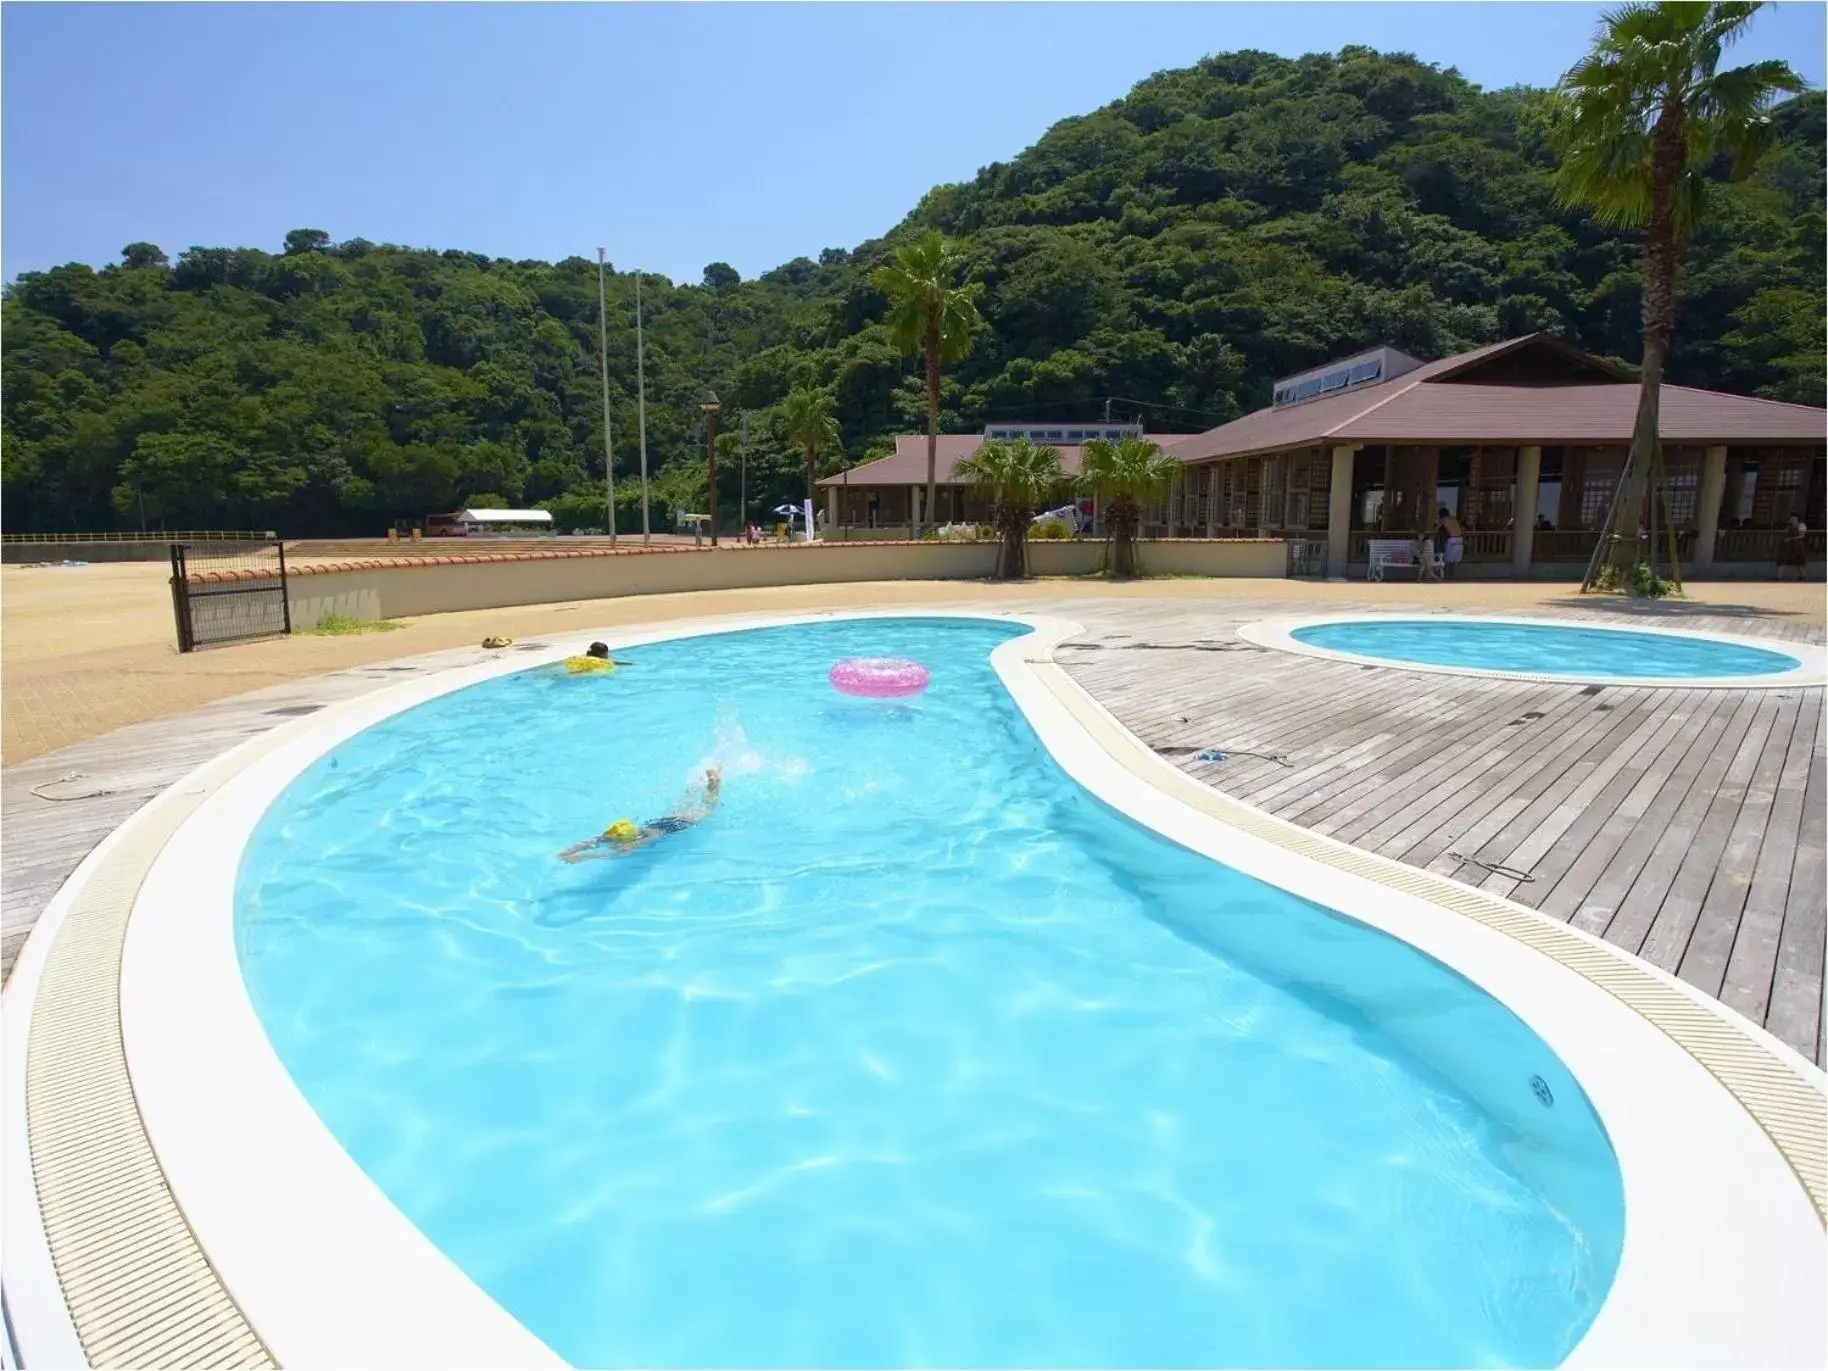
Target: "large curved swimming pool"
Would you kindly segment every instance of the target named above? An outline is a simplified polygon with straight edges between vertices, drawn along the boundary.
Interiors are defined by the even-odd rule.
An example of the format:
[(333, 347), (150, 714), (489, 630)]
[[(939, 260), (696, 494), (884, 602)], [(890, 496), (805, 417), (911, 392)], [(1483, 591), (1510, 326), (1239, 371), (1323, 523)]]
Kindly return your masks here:
[(1393, 662), (1531, 674), (1646, 679), (1680, 679), (1765, 676), (1794, 671), (1802, 665), (1798, 658), (1779, 651), (1689, 634), (1643, 632), (1617, 628), (1443, 618), (1410, 620), (1382, 619), (1349, 620), (1294, 628), (1289, 635), (1299, 644)]
[[(305, 771), (262, 819), (239, 869), (235, 924), (242, 971), (260, 1019), (292, 1078), (345, 1149), (414, 1223), (498, 1302), (569, 1362), (585, 1366), (1142, 1366), (1553, 1365), (1577, 1343), (1609, 1290), (1623, 1238), (1622, 1183), (1604, 1131), (1576, 1081), (1531, 1029), (1475, 986), (1407, 945), (1172, 844), (1103, 807), (1059, 770), (996, 675), (989, 654), (1021, 630), (1000, 622), (853, 620), (731, 633), (627, 649), (630, 666), (596, 677), (540, 666), (436, 698), (352, 737)], [(639, 825), (680, 808), (715, 763), (724, 781), (710, 815), (619, 858), (568, 864), (555, 854), (626, 816)], [(830, 665), (849, 656), (911, 656), (931, 670), (931, 688), (911, 701), (850, 700), (827, 684)]]

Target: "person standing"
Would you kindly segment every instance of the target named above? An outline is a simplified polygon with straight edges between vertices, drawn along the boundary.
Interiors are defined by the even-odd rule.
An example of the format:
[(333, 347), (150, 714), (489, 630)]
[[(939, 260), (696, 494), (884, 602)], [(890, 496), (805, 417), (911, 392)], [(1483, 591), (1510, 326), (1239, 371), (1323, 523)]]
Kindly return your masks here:
[(1439, 522), (1436, 533), (1447, 577), (1455, 576), (1457, 566), (1464, 557), (1464, 532), (1460, 521), (1443, 505), (1439, 510)]
[(1806, 542), (1807, 529), (1805, 523), (1797, 514), (1792, 514), (1788, 520), (1778, 554), (1778, 580), (1784, 579), (1784, 571), (1788, 569), (1795, 570), (1797, 580), (1802, 580), (1807, 559)]

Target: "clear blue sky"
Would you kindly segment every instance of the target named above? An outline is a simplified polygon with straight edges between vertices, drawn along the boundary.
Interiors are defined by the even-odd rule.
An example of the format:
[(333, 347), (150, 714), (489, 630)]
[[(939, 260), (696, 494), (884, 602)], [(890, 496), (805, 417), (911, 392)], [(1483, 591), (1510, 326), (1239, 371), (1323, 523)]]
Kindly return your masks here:
[[(7, 277), (71, 260), (106, 263), (129, 241), (152, 240), (173, 256), (191, 244), (279, 247), (288, 228), (521, 258), (556, 259), (606, 246), (614, 263), (696, 282), (705, 264), (723, 259), (748, 276), (827, 246), (850, 246), (890, 229), (934, 183), (960, 180), (1029, 146), (1055, 119), (1096, 109), (1156, 70), (1189, 65), (1207, 53), (1255, 47), (1293, 56), (1357, 42), (1455, 67), (1483, 87), (1551, 83), (1585, 48), (1602, 7), (1583, 4), (1006, 4), (1002, 5), (74, 4), (8, 3), (1, 12), (0, 271)], [(1824, 5), (1799, 0), (1763, 11), (1731, 60), (1784, 56), (1817, 86), (1824, 80)]]

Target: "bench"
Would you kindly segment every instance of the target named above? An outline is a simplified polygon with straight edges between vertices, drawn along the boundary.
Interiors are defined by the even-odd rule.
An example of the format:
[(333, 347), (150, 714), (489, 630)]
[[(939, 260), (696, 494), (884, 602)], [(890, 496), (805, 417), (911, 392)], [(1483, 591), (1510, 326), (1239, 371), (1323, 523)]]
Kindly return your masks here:
[(1373, 581), (1383, 581), (1385, 567), (1412, 568), (1416, 566), (1414, 545), (1408, 539), (1370, 539), (1367, 544), (1369, 561), (1367, 579)]
[(1434, 552), (1432, 539), (1421, 539), (1419, 555), (1416, 542), (1406, 539), (1370, 539), (1367, 544), (1369, 561), (1367, 573), (1367, 580), (1382, 581), (1386, 567), (1415, 568), (1419, 579), (1443, 580), (1444, 566)]

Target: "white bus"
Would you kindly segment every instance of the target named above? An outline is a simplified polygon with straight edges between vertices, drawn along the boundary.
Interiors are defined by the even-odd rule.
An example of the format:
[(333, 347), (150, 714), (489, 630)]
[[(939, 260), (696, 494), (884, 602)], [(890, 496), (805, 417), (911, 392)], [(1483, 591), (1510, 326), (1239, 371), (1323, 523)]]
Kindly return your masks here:
[(425, 527), (426, 537), (464, 537), (480, 534), (520, 533), (537, 535), (552, 532), (553, 516), (546, 510), (484, 509), (465, 509), (455, 512), (428, 516)]

